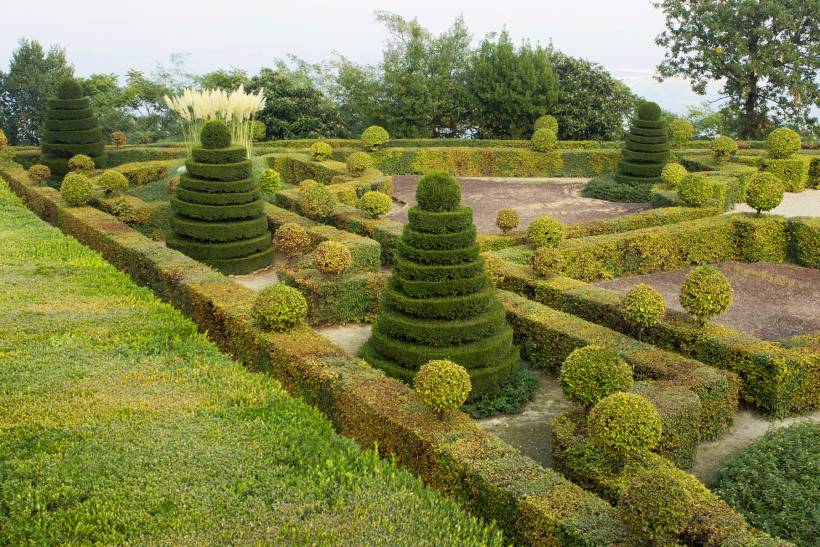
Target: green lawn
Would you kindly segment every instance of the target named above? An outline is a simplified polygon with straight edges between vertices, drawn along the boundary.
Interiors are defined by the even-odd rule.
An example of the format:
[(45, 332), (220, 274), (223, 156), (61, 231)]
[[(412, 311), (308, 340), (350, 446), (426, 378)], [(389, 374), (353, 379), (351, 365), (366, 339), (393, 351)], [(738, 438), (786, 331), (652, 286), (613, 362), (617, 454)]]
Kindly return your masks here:
[(457, 545), (501, 544), (500, 532), (473, 519), (453, 501), (421, 485), (414, 476), (337, 435), (324, 415), (287, 395), (273, 378), (248, 372), (221, 354), (187, 319), (118, 272), (94, 252), (49, 227), (24, 208), (0, 180), (0, 544), (134, 543), (191, 544), (281, 543), (415, 545)]

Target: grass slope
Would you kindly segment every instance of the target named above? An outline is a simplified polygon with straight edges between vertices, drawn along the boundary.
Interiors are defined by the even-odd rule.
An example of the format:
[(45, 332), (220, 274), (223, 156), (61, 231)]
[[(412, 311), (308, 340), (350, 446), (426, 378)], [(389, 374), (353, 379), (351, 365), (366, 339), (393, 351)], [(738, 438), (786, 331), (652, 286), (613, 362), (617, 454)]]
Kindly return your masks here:
[(457, 545), (501, 544), (500, 531), (469, 516), (453, 501), (427, 488), (407, 472), (335, 434), (328, 420), (316, 410), (288, 396), (272, 377), (250, 373), (220, 353), (187, 319), (121, 274), (94, 252), (46, 225), (24, 208), (0, 179), (0, 544), (156, 543), (169, 544), (305, 543), (324, 544)]

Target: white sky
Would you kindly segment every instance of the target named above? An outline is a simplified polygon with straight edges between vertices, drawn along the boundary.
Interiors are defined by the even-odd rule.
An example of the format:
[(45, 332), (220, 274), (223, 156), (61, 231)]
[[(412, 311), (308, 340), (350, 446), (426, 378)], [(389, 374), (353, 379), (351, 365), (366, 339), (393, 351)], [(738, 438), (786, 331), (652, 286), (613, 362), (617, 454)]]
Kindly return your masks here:
[(663, 56), (663, 50), (654, 44), (654, 37), (663, 30), (663, 14), (652, 6), (651, 0), (415, 0), (411, 2), (388, 0), (351, 0), (337, 1), (295, 0), (196, 1), (184, 0), (31, 0), (24, 5), (18, 0), (0, 0), (0, 66), (5, 71), (19, 37), (35, 38), (46, 47), (55, 43), (65, 47), (78, 76), (98, 72), (123, 74), (131, 67), (151, 72), (159, 62), (167, 63), (171, 53), (189, 53), (186, 68), (195, 74), (235, 66), (252, 73), (291, 53), (312, 63), (330, 58), (335, 51), (359, 63), (378, 63), (387, 35), (383, 26), (374, 20), (374, 10), (392, 11), (408, 18), (416, 17), (422, 25), (436, 33), (446, 30), (458, 15), (462, 15), (476, 42), (487, 33), (507, 28), (516, 42), (524, 39), (545, 44), (551, 40), (564, 53), (598, 62), (638, 93), (673, 111), (682, 113), (686, 106), (717, 96), (714, 92), (704, 98), (693, 93), (685, 81), (656, 82), (652, 78), (655, 67)]

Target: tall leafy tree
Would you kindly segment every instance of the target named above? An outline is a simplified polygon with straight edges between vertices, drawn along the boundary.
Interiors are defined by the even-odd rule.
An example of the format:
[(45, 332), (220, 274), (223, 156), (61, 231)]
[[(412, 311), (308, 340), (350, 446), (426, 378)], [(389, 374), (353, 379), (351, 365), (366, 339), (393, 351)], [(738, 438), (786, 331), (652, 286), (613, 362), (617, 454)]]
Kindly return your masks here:
[(0, 72), (0, 125), (4, 130), (11, 144), (37, 144), (43, 129), (44, 117), (48, 98), (56, 93), (57, 86), (64, 78), (73, 75), (73, 68), (67, 63), (64, 49), (58, 46), (51, 46), (46, 52), (39, 42), (23, 38), (18, 41), (18, 47), (12, 54), (8, 72)]
[(657, 44), (666, 48), (666, 56), (658, 68), (659, 78), (680, 76), (689, 79), (694, 91), (703, 95), (709, 82), (722, 82), (722, 93), (732, 107), (742, 112), (739, 127), (740, 138), (756, 138), (766, 132), (770, 116), (779, 116), (799, 124), (813, 124), (810, 114), (811, 106), (820, 106), (820, 88), (817, 75), (820, 70), (820, 0), (663, 0), (653, 3), (665, 13), (666, 28), (656, 39)]

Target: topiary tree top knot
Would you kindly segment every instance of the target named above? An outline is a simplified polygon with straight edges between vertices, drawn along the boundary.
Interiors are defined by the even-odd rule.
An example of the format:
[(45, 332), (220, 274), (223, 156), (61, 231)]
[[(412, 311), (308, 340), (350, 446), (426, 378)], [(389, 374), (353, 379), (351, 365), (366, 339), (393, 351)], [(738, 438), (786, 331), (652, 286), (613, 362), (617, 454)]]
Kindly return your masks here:
[(200, 136), (200, 140), (203, 147), (207, 149), (216, 149), (229, 147), (231, 142), (231, 134), (226, 124), (220, 120), (212, 120), (204, 123)]
[(461, 191), (459, 186), (454, 177), (443, 171), (437, 171), (429, 173), (421, 178), (417, 186), (416, 193), (416, 199), (419, 207), (423, 210), (435, 212), (454, 211), (460, 206)]
[(660, 120), (661, 116), (661, 109), (657, 103), (647, 101), (642, 103), (641, 103), (638, 109), (638, 118), (641, 120), (651, 121), (655, 121)]
[(79, 83), (73, 78), (65, 78), (60, 84), (58, 88), (57, 95), (59, 99), (77, 99), (83, 97), (82, 89)]

